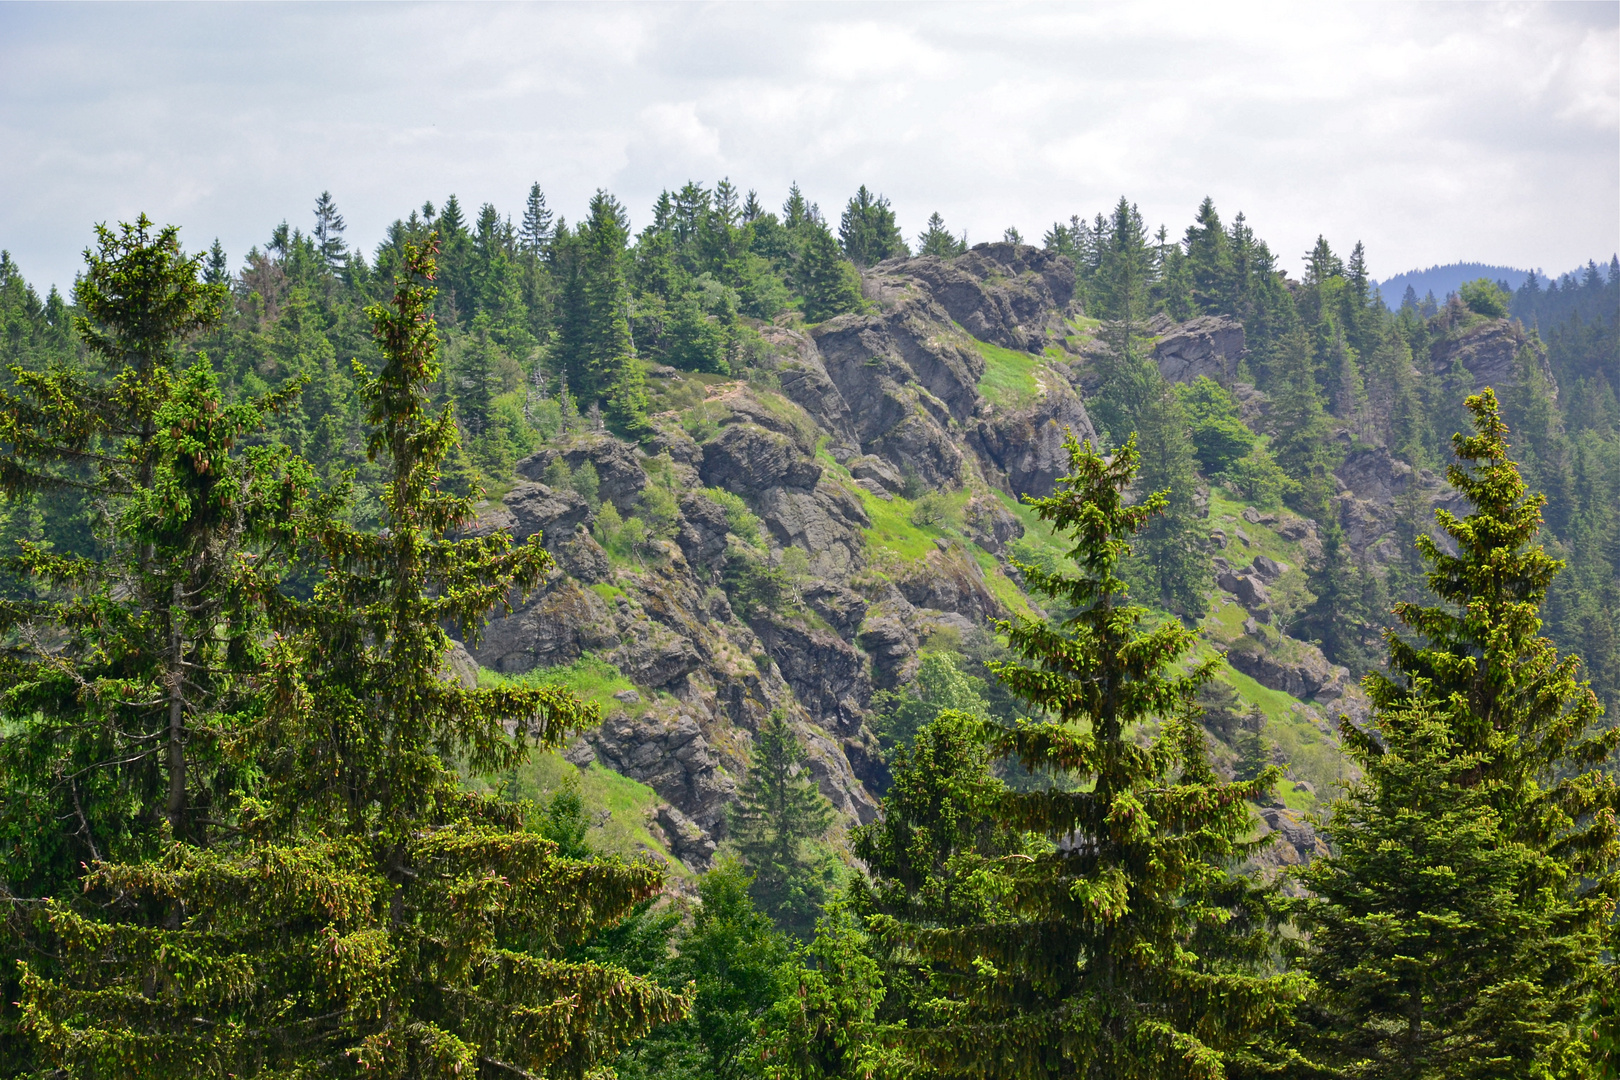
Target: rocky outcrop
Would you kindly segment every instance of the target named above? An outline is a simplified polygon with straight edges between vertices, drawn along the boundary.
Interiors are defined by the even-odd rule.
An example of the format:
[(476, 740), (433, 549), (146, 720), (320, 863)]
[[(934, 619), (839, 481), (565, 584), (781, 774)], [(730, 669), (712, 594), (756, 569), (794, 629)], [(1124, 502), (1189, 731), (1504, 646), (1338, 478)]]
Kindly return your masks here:
[(895, 576), (895, 585), (907, 601), (916, 607), (962, 615), (972, 626), (981, 626), (1005, 614), (1003, 607), (986, 586), (983, 570), (959, 548), (949, 547), (931, 552), (923, 560), (909, 565)]
[(1430, 351), (1430, 365), (1435, 374), (1444, 375), (1459, 366), (1473, 377), (1473, 387), (1467, 392), (1477, 392), (1487, 386), (1495, 387), (1499, 393), (1519, 383), (1521, 363), (1531, 365), (1556, 401), (1558, 388), (1544, 349), (1529, 339), (1520, 323), (1507, 319), (1476, 320), (1454, 311), (1449, 313), (1453, 322), (1460, 321), (1462, 325), (1435, 342)]
[(1243, 638), (1233, 645), (1225, 658), (1232, 667), (1270, 688), (1282, 691), (1302, 700), (1314, 697), (1325, 687), (1346, 675), (1345, 669), (1332, 666), (1318, 648), (1299, 642), (1291, 642), (1296, 647), (1288, 650), (1294, 654), (1286, 658), (1252, 638)]
[(1246, 353), (1245, 331), (1241, 323), (1227, 316), (1202, 316), (1182, 323), (1168, 325), (1158, 333), (1153, 355), (1160, 372), (1166, 380), (1175, 383), (1191, 382), (1202, 375), (1228, 386), (1234, 382), (1239, 362)]
[(515, 468), (516, 474), (531, 480), (541, 480), (554, 460), (561, 457), (573, 471), (590, 462), (598, 475), (600, 497), (612, 503), (622, 513), (632, 512), (637, 497), (647, 484), (647, 476), (640, 463), (640, 455), (634, 446), (602, 433), (575, 435), (557, 445), (544, 448), (519, 461)]
[(750, 625), (799, 700), (818, 723), (837, 733), (851, 733), (859, 730), (871, 698), (872, 686), (861, 657), (849, 643), (834, 633), (805, 625), (800, 621), (760, 609), (750, 619)]
[(775, 487), (759, 497), (755, 509), (777, 546), (797, 546), (807, 553), (812, 570), (820, 575), (846, 579), (865, 563), (865, 542), (860, 531), (870, 522), (858, 501), (837, 484), (823, 482), (813, 492)]
[(570, 578), (561, 578), (531, 597), (509, 616), (492, 620), (471, 652), (481, 666), (506, 674), (518, 674), (537, 668), (566, 663), (578, 658), (583, 652), (604, 650), (619, 643), (615, 626), (604, 602), (593, 592)]
[(1050, 495), (1057, 478), (1067, 473), (1068, 459), (1063, 442), (1070, 433), (1078, 440), (1098, 441), (1092, 422), (1078, 393), (1052, 373), (1053, 382), (1035, 402), (1024, 409), (1008, 412), (993, 410), (978, 419), (969, 430), (970, 445), (977, 451), (982, 465), (1014, 495)]
[(611, 714), (599, 727), (585, 734), (585, 740), (599, 762), (619, 773), (648, 785), (711, 838), (724, 835), (724, 810), (735, 791), (735, 782), (722, 771), (696, 715), (678, 706), (668, 711), (656, 709), (637, 714), (622, 709)]
[(950, 318), (975, 338), (1020, 351), (1039, 352), (1054, 336), (1062, 336), (1055, 324), (1074, 296), (1075, 269), (1069, 258), (1027, 245), (1002, 242), (979, 244), (962, 256), (950, 260), (928, 256), (880, 264), (868, 278), (868, 293), (882, 295), (890, 274), (903, 274), (908, 281), (917, 283)]
[(822, 472), (821, 466), (801, 453), (791, 438), (752, 424), (734, 424), (726, 427), (713, 439), (703, 445), (701, 476), (706, 485), (723, 488), (742, 495), (755, 494), (774, 487), (783, 486), (807, 490), (813, 489)]

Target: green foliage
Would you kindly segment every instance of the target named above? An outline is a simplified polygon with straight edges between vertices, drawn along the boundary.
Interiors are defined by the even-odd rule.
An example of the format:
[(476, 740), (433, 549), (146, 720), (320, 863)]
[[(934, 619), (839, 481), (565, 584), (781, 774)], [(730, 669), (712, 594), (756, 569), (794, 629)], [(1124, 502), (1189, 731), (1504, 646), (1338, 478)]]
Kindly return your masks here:
[(985, 681), (964, 671), (957, 655), (949, 651), (931, 650), (924, 653), (915, 676), (910, 684), (898, 692), (880, 691), (874, 698), (874, 709), (879, 715), (874, 727), (885, 752), (896, 752), (910, 745), (916, 734), (943, 712), (950, 711), (987, 720), (989, 713)]
[[(1195, 708), (1195, 692), (1213, 673), (1213, 663), (1193, 664), (1188, 674), (1171, 673), (1192, 645), (1192, 634), (1173, 620), (1145, 631), (1143, 610), (1123, 603), (1118, 568), (1133, 534), (1165, 504), (1162, 495), (1126, 506), (1138, 459), (1129, 443), (1108, 462), (1069, 440), (1071, 471), (1054, 494), (1031, 505), (1073, 544), (1068, 554), (1078, 573), (1020, 566), (1031, 587), (1076, 611), (1062, 626), (1026, 619), (1000, 625), (1021, 661), (992, 664), (997, 677), (1041, 718), (993, 733), (994, 751), (1067, 783), (1038, 791), (1004, 793), (993, 812), (1000, 825), (1043, 835), (1049, 847), (1008, 863), (1003, 913), (975, 924), (940, 928), (906, 925), (903, 937), (917, 953), (957, 972), (963, 988), (947, 1018), (895, 1034), (925, 1064), (945, 1074), (1016, 1076), (1222, 1076), (1273, 1058), (1276, 1032), (1300, 986), (1294, 978), (1264, 973), (1269, 939), (1253, 921), (1257, 899), (1225, 868), (1249, 848), (1246, 802), (1274, 784), (1275, 770), (1248, 784), (1221, 784), (1210, 770)], [(1159, 730), (1137, 742), (1137, 728), (1151, 721)]]
[(1418, 539), (1439, 606), (1400, 603), (1396, 614), (1418, 641), (1388, 634), (1390, 673), (1367, 680), (1377, 715), (1372, 732), (1342, 724), (1340, 735), (1365, 775), (1335, 807), (1330, 833), (1339, 853), (1309, 868), (1304, 878), (1315, 895), (1300, 906), (1312, 939), (1303, 962), (1321, 987), (1309, 1017), (1318, 1052), (1332, 1065), (1370, 1076), (1455, 1075), (1569, 1075), (1583, 1054), (1582, 1004), (1599, 960), (1619, 881), (1615, 785), (1595, 769), (1620, 745), (1620, 729), (1596, 730), (1602, 707), (1579, 677), (1579, 664), (1539, 635), (1538, 611), (1561, 564), (1536, 544), (1543, 498), (1530, 495), (1511, 459), (1494, 392), (1468, 398), (1476, 433), (1454, 438), (1457, 461), (1447, 476), (1473, 507), (1465, 519), (1439, 509), (1437, 519), (1459, 549), (1453, 556), (1426, 534)]
[(1487, 278), (1480, 278), (1460, 285), (1458, 294), (1464, 305), (1473, 312), (1491, 318), (1503, 318), (1507, 316), (1512, 297)]
[(965, 253), (966, 249), (965, 239), (959, 239), (945, 229), (943, 220), (936, 210), (928, 219), (925, 230), (917, 236), (917, 255), (922, 256), (934, 256), (942, 258), (949, 258)]
[(848, 203), (840, 221), (839, 238), (843, 252), (856, 266), (865, 267), (892, 257), (910, 254), (895, 221), (895, 215), (886, 197), (872, 193), (863, 184)]
[(807, 767), (805, 750), (781, 710), (773, 710), (756, 733), (747, 774), (729, 811), (730, 833), (738, 853), (755, 876), (750, 891), (760, 906), (781, 928), (808, 936), (830, 884), (831, 866), (810, 844), (823, 836), (832, 822), (832, 809), (819, 791)]
[(87, 897), (124, 898), (114, 906), (52, 904), (45, 913), (59, 944), (60, 974), (21, 967), (23, 1023), (51, 1063), (81, 1075), (192, 1075), (213, 1070), (256, 1074), (364, 1069), (404, 1076), (469, 1072), (490, 1059), (575, 1075), (656, 1023), (682, 1014), (683, 999), (614, 967), (562, 960), (558, 951), (657, 891), (662, 874), (650, 865), (565, 860), (553, 842), (525, 829), (509, 804), (467, 793), (446, 758), (489, 773), (521, 763), (526, 744), (507, 735), (507, 725), (547, 747), (594, 719), (594, 712), (551, 686), (466, 689), (441, 680), (447, 622), (467, 630), (513, 590), (530, 589), (551, 565), (536, 542), (514, 548), (507, 535), (449, 540), (446, 535), (471, 518), (472, 502), (437, 489), (438, 467), (457, 436), (451, 412), (429, 413), (424, 389), (438, 377), (428, 248), (407, 244), (392, 307), (370, 309), (384, 363), (378, 373), (356, 372), (372, 429), (368, 450), (386, 465), (383, 533), (366, 533), (326, 516), (304, 525), (326, 568), (308, 600), (277, 600), (262, 719), (237, 737), (262, 772), (253, 793), (221, 809), (238, 827), (212, 849), (178, 841), (144, 862), (101, 862), (84, 878)]
[(1239, 417), (1237, 402), (1225, 388), (1206, 376), (1200, 376), (1192, 382), (1177, 386), (1176, 390), (1189, 424), (1190, 434), (1201, 472), (1207, 477), (1216, 477), (1226, 473), (1256, 445), (1256, 437)]
[(837, 242), (823, 224), (811, 223), (804, 228), (804, 247), (796, 271), (796, 281), (804, 297), (804, 316), (809, 322), (817, 323), (848, 312), (859, 310), (863, 304), (859, 274), (851, 264), (843, 258)]

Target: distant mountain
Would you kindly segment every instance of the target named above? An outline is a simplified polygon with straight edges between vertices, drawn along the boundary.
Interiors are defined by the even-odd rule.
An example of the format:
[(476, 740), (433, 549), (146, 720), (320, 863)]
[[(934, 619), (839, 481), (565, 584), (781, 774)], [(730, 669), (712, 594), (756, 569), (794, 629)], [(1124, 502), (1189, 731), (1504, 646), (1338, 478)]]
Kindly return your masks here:
[(1376, 283), (1385, 301), (1391, 308), (1398, 307), (1407, 287), (1411, 285), (1420, 301), (1428, 291), (1432, 291), (1436, 299), (1443, 301), (1447, 294), (1456, 292), (1462, 283), (1485, 277), (1494, 282), (1506, 282), (1511, 291), (1516, 291), (1528, 278), (1529, 270), (1471, 262), (1459, 262), (1425, 269), (1408, 271)]

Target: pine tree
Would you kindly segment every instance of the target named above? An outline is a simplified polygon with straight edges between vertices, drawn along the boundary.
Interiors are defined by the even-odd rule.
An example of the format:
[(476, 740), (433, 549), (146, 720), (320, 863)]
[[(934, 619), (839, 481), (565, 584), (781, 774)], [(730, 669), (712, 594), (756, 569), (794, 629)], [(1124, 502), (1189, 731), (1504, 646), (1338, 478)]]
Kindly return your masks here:
[(1435, 516), (1459, 549), (1453, 556), (1425, 533), (1417, 539), (1438, 605), (1399, 604), (1396, 615), (1418, 640), (1387, 633), (1390, 674), (1368, 677), (1376, 721), (1367, 732), (1341, 720), (1341, 735), (1364, 776), (1335, 807), (1330, 832), (1337, 854), (1313, 864), (1304, 877), (1314, 896), (1300, 905), (1311, 943), (1303, 962), (1320, 987), (1310, 1015), (1317, 1051), (1335, 1069), (1365, 1077), (1578, 1075), (1584, 1007), (1620, 883), (1615, 787), (1598, 769), (1620, 743), (1620, 729), (1595, 730), (1602, 708), (1579, 676), (1579, 659), (1564, 657), (1540, 634), (1538, 612), (1561, 565), (1537, 544), (1542, 497), (1529, 494), (1512, 460), (1494, 393), (1488, 389), (1466, 401), (1476, 431), (1453, 438), (1457, 460), (1447, 475), (1473, 508), (1463, 520), (1442, 509)]
[(529, 256), (538, 259), (543, 257), (552, 239), (553, 214), (547, 207), (545, 196), (538, 182), (534, 182), (528, 192), (518, 238), (521, 250)]
[(872, 193), (863, 184), (848, 203), (840, 221), (839, 237), (844, 254), (859, 267), (866, 267), (889, 258), (909, 254), (888, 199)]
[(629, 295), (624, 262), (628, 226), (622, 207), (608, 194), (599, 190), (591, 201), (589, 217), (566, 243), (566, 274), (559, 331), (559, 351), (572, 388), (581, 402), (605, 402), (608, 417), (619, 432), (637, 436), (645, 429), (647, 404), (644, 373), (633, 349), (628, 318)]
[(1208, 550), (1207, 527), (1199, 516), (1196, 504), (1196, 456), (1185, 412), (1177, 395), (1161, 378), (1159, 392), (1148, 399), (1136, 417), (1137, 437), (1142, 447), (1139, 484), (1146, 490), (1164, 492), (1164, 508), (1143, 526), (1128, 576), (1146, 586), (1144, 592), (1192, 625), (1204, 616), (1213, 582), (1213, 567)]
[(229, 271), (228, 258), (217, 236), (210, 247), (203, 275), (204, 283), (211, 285), (229, 285), (231, 279)]
[(918, 255), (930, 255), (942, 258), (949, 258), (963, 253), (965, 248), (944, 226), (943, 220), (937, 211), (930, 215), (925, 230), (918, 235)]
[(1211, 198), (1206, 196), (1199, 208), (1195, 224), (1187, 229), (1185, 240), (1194, 302), (1202, 312), (1239, 314), (1233, 310), (1235, 297), (1232, 243), (1225, 230)]
[(316, 244), (317, 252), (327, 269), (335, 272), (343, 265), (347, 251), (342, 235), (346, 227), (343, 217), (338, 213), (336, 205), (329, 191), (323, 191), (317, 199), (314, 209), (315, 225), (312, 234)]
[(1294, 977), (1256, 974), (1269, 939), (1246, 921), (1253, 911), (1251, 888), (1225, 869), (1248, 850), (1248, 803), (1276, 782), (1274, 768), (1248, 784), (1220, 784), (1209, 767), (1196, 704), (1197, 689), (1213, 675), (1213, 662), (1194, 663), (1185, 675), (1176, 668), (1193, 646), (1193, 635), (1175, 620), (1144, 630), (1145, 610), (1127, 604), (1118, 570), (1133, 534), (1165, 505), (1162, 495), (1126, 506), (1138, 459), (1130, 442), (1107, 461), (1069, 439), (1071, 471), (1052, 496), (1031, 502), (1037, 514), (1070, 540), (1077, 572), (1018, 566), (1036, 591), (1077, 611), (1060, 626), (1026, 618), (999, 625), (1022, 660), (991, 665), (1000, 681), (1044, 718), (995, 733), (994, 750), (1054, 779), (1049, 788), (1001, 795), (994, 817), (1004, 826), (1037, 832), (1048, 844), (1040, 854), (1002, 862), (1009, 882), (1000, 917), (974, 925), (944, 928), (906, 927), (913, 949), (961, 974), (965, 986), (945, 1022), (896, 1033), (924, 1064), (944, 1074), (986, 1077), (1219, 1077), (1257, 1065), (1298, 987)]
[[(386, 465), (384, 532), (363, 533), (324, 513), (304, 526), (327, 569), (307, 601), (267, 594), (276, 625), (261, 722), (241, 734), (263, 778), (232, 810), (236, 841), (206, 850), (180, 842), (144, 863), (100, 863), (86, 877), (84, 906), (53, 905), (46, 913), (60, 940), (61, 976), (22, 967), (24, 1022), (55, 1066), (81, 1076), (305, 1075), (364, 1071), (403, 1077), (509, 1072), (580, 1076), (600, 1058), (683, 1008), (682, 999), (612, 966), (561, 960), (558, 952), (658, 890), (661, 873), (650, 865), (562, 860), (551, 841), (525, 830), (514, 806), (467, 792), (449, 762), (498, 773), (522, 760), (526, 738), (550, 747), (594, 716), (557, 687), (466, 689), (443, 680), (447, 622), (472, 635), (486, 610), (538, 582), (551, 563), (536, 541), (514, 548), (507, 535), (448, 540), (472, 515), (472, 502), (437, 489), (439, 465), (456, 439), (453, 416), (426, 410), (427, 388), (437, 379), (431, 252), (409, 244), (392, 308), (369, 308), (384, 364), (375, 376), (356, 369), (372, 430), (368, 450)], [(159, 926), (140, 916), (155, 909), (173, 914)]]
[[(211, 374), (181, 369), (181, 344), (217, 319), (225, 287), (198, 281), (200, 258), (184, 255), (173, 226), (155, 231), (145, 215), (114, 230), (101, 225), (76, 290), (78, 332), (91, 359), (88, 369), (54, 365), (43, 370), (11, 369), (13, 388), (0, 393), (0, 489), (9, 500), (83, 489), (97, 501), (105, 555), (58, 553), (34, 544), (6, 554), (13, 572), (52, 586), (55, 596), (0, 607), (0, 623), (16, 642), (5, 663), (4, 723), (18, 726), (3, 742), (6, 832), (23, 840), (5, 864), (4, 880), (36, 897), (58, 893), (85, 863), (149, 851), (165, 826), (172, 835), (192, 835), (202, 762), (214, 752), (203, 709), (183, 694), (189, 665), (193, 687), (212, 682), (213, 631), (199, 632), (200, 613), (219, 599), (240, 539), (212, 517), (220, 507), (200, 507), (195, 525), (171, 521), (159, 537), (161, 500), (211, 502), (216, 484), (222, 498), (230, 483), (223, 468), (209, 477), (207, 463), (185, 476), (167, 424), (222, 424), (217, 397), (208, 402)], [(73, 823), (60, 837), (40, 837), (35, 826), (45, 820)], [(221, 617), (228, 638), (244, 631), (236, 622)], [(208, 586), (194, 616), (187, 597)]]
[(804, 317), (813, 324), (860, 308), (862, 301), (860, 278), (854, 267), (842, 257), (838, 243), (824, 225), (811, 224), (804, 227), (804, 248), (794, 277), (804, 298)]
[(806, 752), (781, 710), (773, 710), (756, 734), (748, 772), (730, 812), (730, 831), (742, 860), (756, 876), (751, 890), (759, 905), (783, 928), (807, 936), (813, 926), (827, 889), (827, 869), (806, 844), (822, 837), (832, 821), (832, 811), (805, 766)]

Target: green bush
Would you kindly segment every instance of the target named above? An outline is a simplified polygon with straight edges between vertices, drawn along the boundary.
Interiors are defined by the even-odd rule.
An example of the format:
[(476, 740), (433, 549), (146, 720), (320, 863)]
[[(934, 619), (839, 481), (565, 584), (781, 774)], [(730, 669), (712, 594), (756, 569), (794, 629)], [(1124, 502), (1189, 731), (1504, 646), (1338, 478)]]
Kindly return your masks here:
[(1478, 314), (1493, 318), (1502, 318), (1507, 315), (1511, 297), (1487, 278), (1483, 277), (1463, 284), (1459, 290), (1459, 297), (1470, 310)]
[(1177, 386), (1176, 390), (1189, 421), (1189, 431), (1201, 472), (1208, 478), (1225, 472), (1248, 453), (1256, 443), (1257, 437), (1240, 419), (1237, 402), (1225, 388), (1207, 376), (1201, 376), (1190, 383)]

